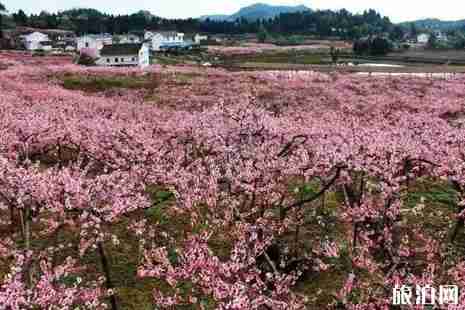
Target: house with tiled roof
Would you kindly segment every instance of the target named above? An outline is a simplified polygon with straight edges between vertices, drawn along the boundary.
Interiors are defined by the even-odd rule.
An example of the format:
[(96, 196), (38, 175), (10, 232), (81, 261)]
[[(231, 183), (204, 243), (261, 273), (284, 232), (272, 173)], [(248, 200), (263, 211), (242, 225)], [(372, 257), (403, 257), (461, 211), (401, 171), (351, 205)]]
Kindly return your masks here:
[(154, 32), (150, 31), (146, 31), (144, 35), (144, 39), (150, 43), (150, 48), (154, 51), (159, 51), (165, 46), (177, 46), (175, 45), (183, 46), (184, 42), (184, 33), (173, 31), (158, 31)]
[(40, 50), (48, 51), (54, 49), (61, 49), (63, 50), (69, 47), (74, 47), (75, 43), (75, 34), (71, 31), (56, 29), (41, 29), (29, 27), (16, 27), (7, 31), (3, 31), (4, 37), (8, 39), (11, 47), (21, 48), (21, 47), (31, 51)]
[(193, 38), (193, 42), (196, 44), (201, 44), (202, 41), (207, 41), (209, 37), (206, 35), (198, 34), (197, 32)]
[(21, 40), (23, 43), (25, 48), (32, 51), (37, 50), (51, 50), (52, 48), (52, 42), (48, 35), (44, 33), (38, 32), (34, 32), (29, 34), (21, 36)]
[(100, 55), (97, 61), (97, 65), (106, 66), (137, 66), (144, 67), (150, 65), (150, 50), (148, 44), (130, 43), (123, 44), (104, 45), (100, 51)]
[(97, 51), (99, 51), (106, 45), (110, 45), (113, 43), (113, 39), (112, 35), (108, 34), (102, 34), (94, 35), (90, 34), (92, 35), (85, 35), (78, 38), (77, 39), (77, 49), (80, 51), (84, 49), (86, 50), (93, 49)]
[(130, 33), (131, 34), (125, 34), (116, 36), (113, 41), (114, 41), (115, 44), (115, 39), (118, 41), (116, 42), (120, 44), (133, 43), (141, 43), (141, 39), (138, 35)]

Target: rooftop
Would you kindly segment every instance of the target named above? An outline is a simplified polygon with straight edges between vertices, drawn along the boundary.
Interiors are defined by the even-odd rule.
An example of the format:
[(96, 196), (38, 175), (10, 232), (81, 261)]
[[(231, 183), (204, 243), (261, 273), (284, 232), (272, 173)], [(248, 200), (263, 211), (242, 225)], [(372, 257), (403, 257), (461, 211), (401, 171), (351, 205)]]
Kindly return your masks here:
[(14, 31), (21, 34), (29, 34), (35, 32), (40, 32), (46, 34), (57, 34), (55, 35), (62, 34), (68, 34), (73, 35), (74, 33), (75, 32), (66, 30), (58, 29), (46, 29), (27, 27), (17, 27), (12, 31)]
[(174, 31), (167, 31), (161, 30), (159, 31), (148, 31), (149, 33), (165, 35), (166, 36), (175, 36), (180, 32)]
[(139, 38), (139, 36), (135, 34), (121, 34), (117, 36), (121, 37), (125, 37), (132, 38), (130, 37), (135, 38)]
[(85, 38), (85, 37), (94, 39), (98, 40), (99, 39), (112, 39), (112, 35), (110, 34), (104, 33), (106, 34), (90, 34), (84, 35), (81, 37), (79, 38)]
[(100, 53), (103, 56), (108, 56), (127, 55), (133, 55), (138, 54), (142, 46), (142, 44), (129, 43), (125, 44), (119, 44), (105, 45), (102, 49)]

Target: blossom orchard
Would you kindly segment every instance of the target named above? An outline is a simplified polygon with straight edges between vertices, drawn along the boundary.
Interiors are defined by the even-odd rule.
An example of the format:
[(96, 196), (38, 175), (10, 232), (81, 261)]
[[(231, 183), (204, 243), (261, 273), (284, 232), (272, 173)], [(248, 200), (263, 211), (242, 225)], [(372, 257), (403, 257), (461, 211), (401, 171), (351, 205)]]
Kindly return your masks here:
[[(259, 81), (242, 97), (218, 97), (203, 110), (183, 108), (173, 109), (144, 104), (142, 98), (121, 97), (113, 98), (67, 90), (47, 77), (65, 70), (90, 74), (76, 67), (25, 67), (19, 65), (0, 72), (0, 196), (1, 220), (0, 257), (1, 261), (0, 308), (5, 309), (119, 309), (124, 300), (114, 265), (118, 248), (130, 247), (137, 258), (135, 282), (156, 279), (158, 284), (151, 287), (152, 304), (160, 308), (188, 306), (204, 309), (303, 309), (312, 307), (354, 309), (391, 309), (393, 288), (402, 285), (437, 286), (448, 283), (461, 287), (465, 285), (465, 256), (460, 250), (464, 221), (464, 131), (457, 121), (464, 107), (459, 99), (464, 95), (463, 79), (444, 81), (348, 77), (293, 73), (239, 73), (237, 79)], [(427, 196), (411, 203), (419, 188), (439, 185), (453, 193), (450, 200), (436, 204)], [(305, 290), (305, 285), (326, 275), (334, 278), (325, 298), (319, 299), (321, 292)], [(276, 107), (259, 95), (267, 88), (286, 88), (281, 98), (294, 99)], [(97, 69), (96, 75), (131, 74), (125, 69)], [(154, 188), (170, 193), (170, 200), (162, 202), (153, 198)], [(465, 304), (465, 297), (460, 295), (458, 305), (438, 304), (441, 309), (458, 309)], [(398, 96), (374, 95), (375, 88), (392, 89)], [(214, 80), (228, 74), (205, 70)], [(181, 219), (185, 220), (180, 228), (171, 224)], [(162, 214), (154, 218), (146, 215), (156, 212)]]

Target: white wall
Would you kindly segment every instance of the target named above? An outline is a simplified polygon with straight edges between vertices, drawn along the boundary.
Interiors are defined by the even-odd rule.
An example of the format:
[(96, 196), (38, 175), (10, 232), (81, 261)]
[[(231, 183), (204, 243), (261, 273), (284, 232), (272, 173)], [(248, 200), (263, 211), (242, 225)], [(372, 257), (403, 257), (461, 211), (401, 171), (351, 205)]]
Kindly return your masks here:
[(149, 45), (144, 44), (143, 45), (139, 52), (138, 58), (139, 66), (143, 68), (149, 66), (150, 64), (150, 50), (148, 46)]
[(182, 33), (178, 33), (175, 35), (166, 36), (160, 33), (155, 33), (151, 38), (151, 49), (155, 51), (159, 51), (160, 50), (160, 46), (166, 43), (180, 43), (184, 42), (184, 34)]
[(139, 66), (142, 68), (146, 67), (150, 65), (150, 49), (147, 44), (143, 44), (137, 55), (128, 55), (106, 56), (102, 56), (96, 61), (97, 65), (104, 66)]
[(36, 41), (34, 42), (48, 41), (50, 40), (48, 36), (48, 35), (38, 32), (34, 32), (28, 35), (23, 36), (23, 37), (25, 40), (26, 41)]
[(89, 49), (93, 49), (100, 50), (102, 49), (104, 45), (112, 44), (112, 39), (111, 37), (105, 38), (99, 38), (97, 39), (89, 36), (85, 36), (77, 39), (77, 49), (79, 50), (88, 48)]
[(32, 51), (35, 50), (41, 50), (48, 51), (52, 50), (52, 46), (50, 44), (46, 44), (44, 45), (40, 42), (31, 41), (29, 42), (25, 42), (25, 48)]
[[(135, 66), (139, 65), (139, 59), (138, 55), (118, 55), (116, 56), (102, 56), (97, 60), (97, 64), (103, 66), (124, 66), (135, 65)], [(118, 61), (115, 60), (118, 59)]]
[(23, 41), (26, 49), (29, 50), (37, 50), (41, 49), (46, 50), (51, 50), (51, 45), (42, 45), (41, 42), (49, 42), (50, 40), (48, 36), (48, 35), (39, 32), (35, 32), (28, 35), (23, 36)]
[(132, 43), (140, 43), (141, 41), (139, 37), (133, 36), (129, 36), (123, 35), (119, 37), (119, 44)]
[(148, 40), (152, 38), (154, 35), (154, 33), (149, 31), (146, 31), (144, 34), (144, 40)]
[(202, 43), (201, 42), (201, 41), (208, 40), (208, 36), (204, 35), (202, 35), (196, 34), (194, 38), (194, 42), (198, 44)]
[(157, 51), (161, 50), (160, 49), (161, 44), (165, 42), (165, 38), (160, 34), (155, 34), (151, 39), (151, 46), (152, 50)]
[(41, 46), (39, 42), (33, 41), (25, 41), (24, 44), (26, 49), (29, 50), (36, 50), (40, 49)]
[(46, 45), (40, 44), (41, 47), (38, 49), (41, 49), (45, 51), (49, 51), (53, 49), (51, 48), (53, 48), (51, 44), (50, 45)]
[(430, 37), (430, 35), (428, 34), (422, 34), (418, 35), (417, 39), (418, 43), (427, 43)]
[(95, 49), (99, 50), (103, 48), (103, 43), (102, 41), (98, 41), (90, 37), (81, 37), (77, 39), (77, 48), (78, 50), (85, 49)]

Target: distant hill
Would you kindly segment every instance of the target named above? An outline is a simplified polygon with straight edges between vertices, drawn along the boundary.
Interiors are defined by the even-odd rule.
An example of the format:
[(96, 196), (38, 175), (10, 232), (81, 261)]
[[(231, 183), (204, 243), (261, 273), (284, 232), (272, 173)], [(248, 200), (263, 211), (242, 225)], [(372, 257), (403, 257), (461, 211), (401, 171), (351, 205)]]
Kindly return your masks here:
[[(108, 17), (108, 14), (95, 9), (89, 8), (74, 8), (72, 9), (71, 9), (60, 12), (57, 14), (59, 18), (63, 18), (65, 16), (75, 18), (93, 18), (97, 17), (104, 18)], [(146, 18), (148, 20), (150, 20), (154, 18), (161, 18), (153, 14), (149, 11), (145, 10), (140, 10), (137, 12), (130, 15), (133, 16), (142, 16)]]
[(408, 27), (409, 26), (413, 23), (415, 24), (416, 28), (421, 29), (425, 29), (442, 30), (446, 31), (447, 30), (453, 30), (463, 28), (465, 28), (465, 20), (449, 21), (445, 21), (438, 19), (430, 18), (432, 19), (426, 19), (418, 20), (410, 22), (404, 22), (400, 24), (400, 25)]
[(241, 9), (236, 13), (231, 15), (209, 15), (200, 17), (201, 20), (205, 20), (208, 18), (212, 20), (219, 21), (223, 20), (226, 21), (233, 21), (239, 18), (244, 18), (248, 20), (253, 21), (259, 19), (264, 19), (273, 18), (277, 16), (282, 13), (290, 13), (306, 11), (312, 10), (303, 5), (295, 6), (276, 6), (260, 3), (258, 3), (253, 5), (245, 7)]
[(213, 21), (225, 21), (229, 19), (230, 17), (230, 15), (224, 15), (218, 14), (220, 15), (213, 15), (203, 16), (199, 18), (202, 20), (206, 20), (207, 18)]

